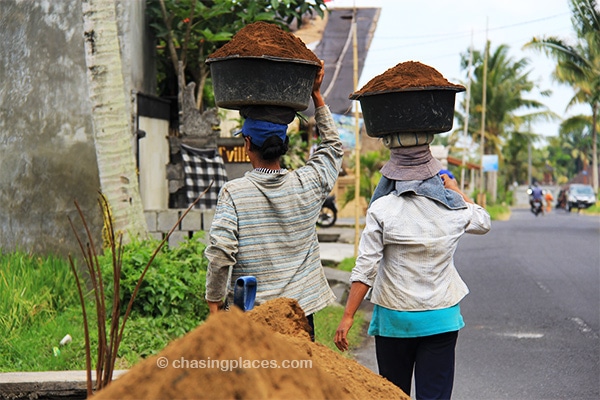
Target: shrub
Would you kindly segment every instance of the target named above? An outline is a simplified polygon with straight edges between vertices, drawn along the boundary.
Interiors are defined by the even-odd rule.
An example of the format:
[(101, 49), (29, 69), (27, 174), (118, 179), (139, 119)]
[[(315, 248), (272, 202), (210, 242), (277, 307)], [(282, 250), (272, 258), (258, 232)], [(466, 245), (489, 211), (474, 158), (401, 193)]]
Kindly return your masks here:
[[(207, 262), (204, 256), (205, 245), (202, 241), (205, 232), (198, 232), (193, 237), (186, 240), (177, 247), (165, 247), (157, 254), (145, 276), (133, 304), (130, 318), (159, 318), (170, 332), (178, 336), (192, 329), (208, 315), (208, 307), (204, 298)], [(121, 316), (125, 313), (128, 304), (140, 276), (160, 242), (152, 239), (142, 241), (136, 240), (124, 246), (121, 273), (121, 285), (119, 295)], [(99, 257), (107, 299), (111, 299), (114, 293), (112, 254), (109, 252)]]

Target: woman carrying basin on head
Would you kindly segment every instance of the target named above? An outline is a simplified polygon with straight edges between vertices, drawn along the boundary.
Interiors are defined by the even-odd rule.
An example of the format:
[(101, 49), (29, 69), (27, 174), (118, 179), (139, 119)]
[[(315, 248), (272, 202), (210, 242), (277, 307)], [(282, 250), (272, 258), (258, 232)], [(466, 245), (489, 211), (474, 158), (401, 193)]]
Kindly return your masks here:
[[(352, 326), (355, 313), (368, 291), (373, 290), (370, 299), (374, 306), (368, 334), (375, 336), (377, 362), (380, 374), (409, 394), (414, 373), (416, 398), (421, 399), (446, 399), (451, 397), (454, 377), (455, 348), (459, 331), (464, 325), (459, 302), (469, 293), (454, 264), (453, 256), (460, 238), (464, 233), (483, 234), (489, 231), (491, 224), (489, 213), (460, 191), (456, 181), (445, 174), (439, 174), (442, 164), (432, 156), (429, 145), (433, 139), (431, 132), (382, 134), (383, 143), (390, 148), (390, 160), (381, 168), (382, 176), (367, 211), (365, 227), (360, 240), (358, 257), (350, 278), (351, 288), (343, 317), (337, 329), (334, 341), (341, 351), (348, 350), (347, 333)], [(417, 81), (421, 87), (428, 87), (427, 77), (441, 78), (440, 74), (429, 66), (411, 64), (406, 80)], [(395, 79), (401, 81), (404, 65), (400, 64), (379, 77), (389, 82)], [(399, 123), (398, 132), (408, 127)], [(425, 77), (415, 76), (422, 69)], [(365, 126), (370, 126), (365, 112)], [(453, 113), (453, 106), (446, 112)]]

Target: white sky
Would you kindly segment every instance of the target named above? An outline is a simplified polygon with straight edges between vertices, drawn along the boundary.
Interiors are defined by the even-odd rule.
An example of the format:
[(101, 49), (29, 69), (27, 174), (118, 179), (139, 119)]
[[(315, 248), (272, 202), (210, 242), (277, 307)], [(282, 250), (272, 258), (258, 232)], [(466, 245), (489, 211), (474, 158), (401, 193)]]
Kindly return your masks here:
[[(549, 97), (543, 97), (535, 93), (530, 97), (542, 102), (561, 117), (590, 112), (585, 106), (578, 106), (566, 112), (565, 107), (574, 94), (571, 88), (552, 82), (550, 75), (554, 67), (554, 60), (532, 49), (522, 50), (522, 46), (536, 36), (554, 36), (570, 41), (575, 40), (571, 22), (571, 14), (567, 0), (334, 0), (327, 3), (329, 8), (342, 7), (381, 7), (381, 13), (358, 86), (359, 89), (372, 78), (401, 62), (418, 61), (436, 69), (448, 80), (455, 83), (467, 81), (466, 71), (460, 71), (460, 54), (467, 52), (472, 42), (473, 49), (482, 51), (488, 37), (493, 52), (501, 43), (509, 46), (509, 56), (515, 61), (525, 57), (529, 59), (530, 78), (542, 90), (550, 89), (554, 93)], [(534, 132), (544, 136), (554, 136), (558, 134), (559, 121), (554, 123), (539, 123), (531, 126)], [(465, 92), (457, 94), (457, 102), (464, 101)]]

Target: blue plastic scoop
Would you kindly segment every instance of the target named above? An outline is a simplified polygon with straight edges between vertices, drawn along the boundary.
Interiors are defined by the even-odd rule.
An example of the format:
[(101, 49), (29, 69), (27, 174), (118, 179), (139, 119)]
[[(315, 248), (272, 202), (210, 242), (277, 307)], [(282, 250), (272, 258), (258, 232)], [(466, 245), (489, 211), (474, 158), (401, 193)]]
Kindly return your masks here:
[(247, 311), (251, 310), (254, 306), (257, 288), (257, 279), (253, 276), (242, 276), (237, 279), (235, 285), (234, 290), (234, 294), (233, 303), (243, 311)]

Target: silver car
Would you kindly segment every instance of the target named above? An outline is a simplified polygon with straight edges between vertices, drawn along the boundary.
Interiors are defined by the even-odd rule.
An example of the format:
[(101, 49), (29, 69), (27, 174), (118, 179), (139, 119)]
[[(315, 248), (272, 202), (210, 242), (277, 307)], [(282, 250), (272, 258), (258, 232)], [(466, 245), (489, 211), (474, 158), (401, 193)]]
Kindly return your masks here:
[(585, 209), (595, 204), (596, 202), (596, 196), (592, 187), (593, 186), (582, 184), (571, 184), (568, 189), (566, 199), (566, 210), (569, 211), (573, 208), (581, 209)]

